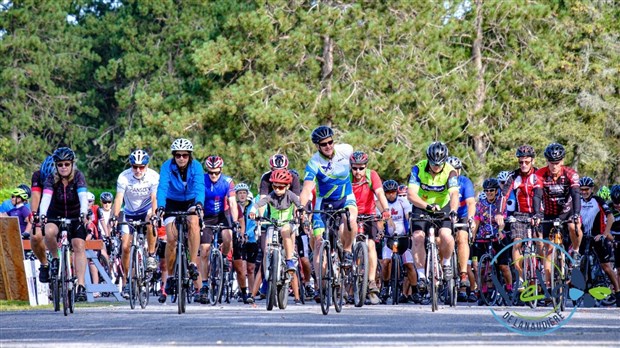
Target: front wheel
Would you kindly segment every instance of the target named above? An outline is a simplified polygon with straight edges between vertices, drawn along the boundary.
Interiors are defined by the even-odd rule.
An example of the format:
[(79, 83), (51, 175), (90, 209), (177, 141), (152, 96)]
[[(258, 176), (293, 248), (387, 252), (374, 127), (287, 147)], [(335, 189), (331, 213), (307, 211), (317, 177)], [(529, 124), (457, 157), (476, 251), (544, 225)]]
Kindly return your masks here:
[(70, 279), (69, 266), (67, 262), (67, 258), (69, 258), (64, 255), (68, 252), (64, 249), (64, 245), (63, 248), (61, 262), (61, 292), (63, 300), (63, 313), (66, 317), (70, 310), (70, 300), (69, 283)]
[(481, 258), (478, 265), (478, 279), (477, 277), (478, 288), (480, 291), (480, 298), (485, 305), (490, 306), (495, 305), (496, 292), (494, 288), (493, 282), (493, 278), (495, 267), (492, 263), (492, 257), (488, 254), (484, 254)]
[(129, 294), (129, 302), (131, 310), (135, 309), (135, 307), (137, 296), (137, 286), (136, 271), (137, 263), (136, 261), (138, 256), (135, 246), (132, 246), (130, 253), (130, 260), (128, 276)]
[(212, 249), (210, 257), (210, 267), (209, 286), (209, 290), (208, 294), (211, 305), (214, 306), (220, 301), (223, 285), (223, 257), (220, 251), (216, 249)]
[(393, 306), (394, 305), (398, 304), (399, 294), (399, 287), (400, 265), (400, 255), (394, 251), (392, 259), (392, 271), (391, 269), (392, 274), (390, 282), (392, 302)]
[(433, 244), (430, 249), (427, 255), (427, 266), (429, 270), (428, 279), (429, 292), (432, 311), (434, 312), (438, 310), (438, 273), (438, 262), (436, 252), (436, 248)]
[[(177, 284), (176, 282), (177, 290), (177, 298), (178, 314), (185, 313), (186, 307), (187, 289), (186, 282), (188, 278), (186, 276), (187, 270), (186, 268), (187, 262), (183, 248), (179, 242), (177, 253), (177, 260), (176, 258), (177, 265), (176, 269), (177, 277)], [(178, 234), (181, 235), (181, 233)]]
[(319, 265), (317, 272), (317, 276), (320, 298), (321, 309), (323, 314), (327, 315), (331, 304), (332, 288), (332, 270), (331, 259), (329, 253), (329, 242), (323, 241), (318, 251)]
[(145, 309), (148, 304), (149, 298), (149, 289), (148, 284), (146, 280), (146, 259), (143, 252), (139, 250), (138, 254), (137, 271), (137, 298), (142, 309)]
[(364, 243), (357, 243), (354, 252), (353, 267), (352, 271), (354, 280), (353, 285), (354, 303), (355, 307), (362, 307), (366, 298), (368, 287), (368, 246)]
[(278, 252), (272, 250), (269, 257), (268, 272), (268, 283), (267, 302), (266, 304), (267, 310), (272, 310), (276, 304), (277, 298), (278, 268), (280, 260), (280, 256)]
[(332, 284), (333, 288), (333, 300), (335, 309), (337, 313), (341, 312), (344, 301), (344, 270), (342, 267), (342, 260), (340, 258), (341, 253), (336, 250), (333, 251), (332, 258), (333, 280)]

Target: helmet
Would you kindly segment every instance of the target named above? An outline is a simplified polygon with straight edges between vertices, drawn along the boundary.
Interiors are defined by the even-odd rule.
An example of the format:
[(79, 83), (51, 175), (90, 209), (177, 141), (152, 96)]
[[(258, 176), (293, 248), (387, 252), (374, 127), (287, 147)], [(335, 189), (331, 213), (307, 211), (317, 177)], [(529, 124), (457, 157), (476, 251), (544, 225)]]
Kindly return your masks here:
[(284, 169), (288, 168), (289, 162), (289, 161), (286, 155), (282, 154), (275, 154), (270, 158), (269, 163), (271, 168), (278, 169)]
[(92, 201), (96, 200), (95, 199), (95, 195), (91, 192), (87, 192), (87, 198), (89, 202)]
[(239, 191), (247, 191), (249, 194), (249, 186), (247, 184), (243, 183), (238, 183), (240, 184), (235, 185), (234, 189), (238, 192)]
[(517, 148), (516, 153), (516, 157), (530, 157), (534, 158), (535, 156), (535, 151), (533, 147), (529, 145), (522, 145)]
[(277, 169), (271, 172), (270, 181), (272, 183), (287, 184), (291, 184), (292, 180), (292, 176), (291, 174), (288, 170), (284, 169)]
[(140, 165), (148, 165), (150, 157), (146, 151), (139, 149), (140, 150), (136, 150), (130, 154), (129, 158), (129, 162), (133, 165), (137, 164)]
[(75, 159), (75, 153), (70, 148), (66, 147), (61, 147), (57, 149), (56, 149), (53, 154), (53, 160), (56, 164), (56, 162), (67, 161), (74, 161)]
[(187, 139), (183, 138), (179, 138), (174, 141), (171, 146), (171, 150), (172, 152), (177, 151), (184, 151), (193, 152), (193, 145), (191, 141)]
[(610, 190), (607, 186), (603, 186), (598, 190), (597, 195), (600, 197), (604, 200), (606, 201), (610, 200)]
[(462, 164), (461, 160), (457, 157), (453, 156), (451, 156), (447, 158), (446, 162), (450, 164), (454, 169), (462, 169)]
[(610, 197), (611, 201), (615, 204), (620, 204), (620, 185), (613, 185), (611, 188), (610, 193)]
[(590, 177), (584, 176), (579, 179), (579, 186), (582, 187), (586, 186), (591, 188), (594, 187), (594, 182), (592, 178)]
[(350, 157), (350, 164), (357, 164), (364, 165), (368, 163), (368, 156), (365, 152), (361, 151), (354, 151)]
[(492, 189), (499, 189), (499, 183), (497, 179), (493, 178), (488, 178), (490, 179), (486, 179), (483, 183), (483, 187), (485, 190)]
[(252, 201), (254, 197), (251, 191), (248, 191), (247, 199), (250, 201)]
[(21, 184), (17, 186), (19, 187), (18, 188), (22, 189), (26, 194), (27, 195), (27, 199), (30, 199), (32, 192), (29, 186), (25, 184)]
[(487, 198), (486, 193), (482, 192), (480, 192), (478, 196), (478, 201), (486, 200)]
[(208, 156), (204, 163), (205, 163), (205, 167), (208, 169), (215, 169), (222, 168), (224, 164), (224, 162), (222, 158), (216, 155), (210, 155), (212, 156)]
[(333, 137), (334, 133), (332, 129), (330, 127), (326, 126), (320, 126), (316, 128), (312, 131), (311, 137), (312, 141), (314, 144), (318, 144), (321, 140), (331, 137)]
[(51, 155), (46, 157), (44, 161), (42, 163), (40, 168), (40, 172), (43, 180), (48, 176), (53, 173), (54, 169), (55, 169), (54, 164), (53, 155), (52, 157)]
[(386, 192), (394, 191), (398, 191), (399, 185), (395, 180), (385, 180), (387, 181), (383, 182), (383, 190)]
[(501, 171), (497, 176), (497, 181), (502, 182), (500, 183), (505, 183), (510, 177), (511, 173), (510, 171)]
[(565, 157), (566, 151), (565, 153), (565, 149), (561, 144), (555, 143), (550, 143), (546, 148), (544, 152), (544, 155), (547, 160), (552, 162), (556, 162), (561, 160)]
[(28, 198), (29, 198), (27, 194), (23, 189), (18, 187), (11, 192), (11, 196), (14, 196), (22, 198), (24, 200), (28, 200)]
[(399, 195), (403, 194), (407, 194), (408, 192), (408, 187), (405, 185), (399, 185), (398, 189), (398, 193)]
[(113, 197), (112, 193), (108, 192), (102, 192), (100, 195), (100, 200), (102, 203), (105, 202), (111, 202), (113, 201)]
[(440, 165), (445, 162), (449, 155), (447, 146), (443, 143), (438, 141), (434, 141), (436, 142), (431, 143), (427, 149), (426, 154), (428, 160), (431, 164)]

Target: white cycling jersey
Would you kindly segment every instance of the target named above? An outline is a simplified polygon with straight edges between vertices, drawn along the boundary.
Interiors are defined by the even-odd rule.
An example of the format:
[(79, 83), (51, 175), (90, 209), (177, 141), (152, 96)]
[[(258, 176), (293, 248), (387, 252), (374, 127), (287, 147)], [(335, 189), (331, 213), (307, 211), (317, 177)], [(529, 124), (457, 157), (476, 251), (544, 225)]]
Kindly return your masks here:
[(104, 234), (104, 232), (103, 225), (107, 225), (109, 222), (112, 211), (110, 210), (106, 211), (105, 209), (101, 209), (103, 215), (101, 219), (99, 219), (98, 224), (99, 225), (98, 228), (102, 235)]
[(394, 202), (388, 202), (388, 208), (391, 215), (392, 221), (395, 223), (393, 228), (389, 222), (387, 225), (387, 232), (389, 236), (396, 235), (402, 235), (406, 234), (405, 221), (407, 217), (407, 213), (411, 211), (411, 205), (406, 198), (402, 197), (398, 197)]
[(140, 215), (148, 212), (152, 205), (151, 194), (155, 193), (156, 194), (159, 181), (159, 174), (150, 168), (146, 171), (141, 179), (138, 179), (133, 175), (131, 167), (120, 174), (117, 181), (117, 194), (122, 193), (124, 194), (124, 212), (128, 215)]

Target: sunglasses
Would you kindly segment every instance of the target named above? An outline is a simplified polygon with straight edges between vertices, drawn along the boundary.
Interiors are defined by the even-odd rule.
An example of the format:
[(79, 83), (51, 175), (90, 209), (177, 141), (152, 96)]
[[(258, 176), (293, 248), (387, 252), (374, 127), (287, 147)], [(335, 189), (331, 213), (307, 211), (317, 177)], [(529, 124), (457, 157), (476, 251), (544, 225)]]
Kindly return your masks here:
[(548, 161), (549, 164), (554, 165), (558, 165), (562, 162), (560, 161), (554, 162)]
[(142, 165), (132, 165), (132, 168), (136, 170), (144, 170), (146, 166)]
[(366, 169), (366, 167), (351, 167), (352, 171), (362, 171)]
[(443, 165), (445, 163), (441, 162), (436, 163), (434, 162), (429, 162), (430, 166), (437, 167), (439, 167)]
[(272, 187), (276, 190), (283, 190), (285, 189), (287, 185), (279, 185), (273, 184)]
[(531, 164), (531, 161), (518, 161), (519, 165), (527, 165)]
[(66, 163), (58, 163), (57, 162), (56, 167), (60, 168), (65, 167), (69, 167), (73, 164), (69, 162), (64, 162)]
[(180, 158), (184, 158), (185, 159), (189, 158), (189, 154), (187, 154), (189, 153), (179, 154), (178, 153), (173, 156), (178, 159)]
[(580, 191), (588, 191), (592, 190), (588, 187), (584, 188), (580, 188)]
[(216, 176), (221, 174), (221, 171), (214, 172), (210, 171), (208, 171), (208, 175), (211, 176)]
[(482, 191), (487, 192), (496, 192), (496, 189), (485, 189)]
[(102, 201), (102, 204), (110, 204), (113, 202), (109, 201)]
[(332, 140), (329, 141), (321, 143), (319, 143), (317, 144), (321, 147), (326, 147), (331, 145), (335, 142)]

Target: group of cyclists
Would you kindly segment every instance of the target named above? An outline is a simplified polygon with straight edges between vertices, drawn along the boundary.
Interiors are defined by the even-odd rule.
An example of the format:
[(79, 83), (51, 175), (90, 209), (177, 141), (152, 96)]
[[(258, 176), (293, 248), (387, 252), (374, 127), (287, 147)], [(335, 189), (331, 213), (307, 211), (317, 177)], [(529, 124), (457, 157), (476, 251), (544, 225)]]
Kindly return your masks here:
[[(583, 235), (593, 236), (593, 249), (613, 289), (616, 303), (620, 307), (620, 184), (599, 191), (605, 198), (594, 194), (594, 181), (588, 177), (580, 177), (573, 168), (564, 165), (565, 147), (555, 142), (544, 149), (545, 166), (536, 167), (536, 152), (532, 146), (522, 144), (516, 151), (518, 168), (484, 180), (482, 193), (476, 198), (473, 182), (462, 173), (462, 161), (449, 154), (447, 145), (437, 140), (428, 146), (425, 158), (413, 165), (406, 186), (390, 179), (384, 181), (369, 166), (368, 154), (336, 141), (332, 127), (318, 126), (310, 135), (316, 151), (307, 163), (303, 177), (290, 167), (286, 154), (275, 154), (269, 160), (270, 170), (261, 176), (257, 198), (253, 197), (248, 183), (237, 183), (223, 172), (224, 160), (218, 155), (207, 156), (203, 164), (194, 158), (193, 142), (182, 137), (171, 144), (171, 157), (161, 165), (159, 173), (149, 167), (150, 155), (140, 148), (129, 155), (130, 167), (119, 175), (115, 195), (105, 191), (100, 197), (102, 208), (92, 209), (93, 195), (87, 191), (85, 176), (77, 169), (75, 153), (68, 147), (57, 148), (32, 176), (31, 197), (16, 189), (13, 199), (20, 208), (29, 197), (31, 214), (25, 221), (29, 226), (32, 249), (40, 263), (39, 280), (49, 282), (50, 274), (58, 271), (57, 246), (58, 225), (47, 218), (71, 218), (70, 237), (78, 286), (76, 300), (85, 301), (86, 239), (121, 233), (123, 269), (129, 268), (130, 228), (117, 226), (122, 221), (149, 221), (147, 270), (152, 273), (159, 268), (174, 269), (178, 236), (174, 217), (167, 216), (167, 212), (194, 211), (198, 214), (187, 216), (188, 225), (189, 275), (194, 284), (196, 302), (208, 303), (209, 252), (214, 240), (213, 226), (220, 224), (227, 227), (219, 233), (222, 255), (230, 255), (237, 278), (241, 301), (252, 304), (264, 290), (265, 280), (259, 266), (266, 243), (256, 220), (263, 215), (281, 221), (299, 220), (299, 224), (286, 225), (280, 230), (287, 272), (293, 274), (299, 270), (305, 293), (295, 292), (295, 302), (300, 303), (300, 296), (319, 300), (318, 289), (311, 288), (320, 262), (313, 252), (321, 244), (326, 227), (324, 214), (317, 212), (326, 209), (346, 209), (348, 213), (339, 221), (338, 232), (343, 251), (342, 268), (351, 267), (353, 261), (352, 246), (358, 233), (364, 234), (368, 249), (368, 304), (386, 303), (391, 255), (399, 253), (406, 273), (399, 301), (420, 303), (429, 286), (426, 269), (428, 223), (411, 217), (427, 215), (444, 216), (435, 237), (443, 278), (459, 278), (458, 301), (477, 302), (480, 294), (475, 275), (478, 259), (487, 249), (489, 242), (497, 253), (510, 242), (516, 242), (510, 251), (497, 259), (507, 292), (523, 291), (523, 267), (520, 241), (528, 237), (526, 230), (533, 229), (536, 237), (549, 238), (550, 225), (541, 222), (557, 219), (566, 222), (567, 240), (563, 245), (577, 264), (584, 253)], [(174, 290), (164, 276), (159, 299), (162, 304)], [(383, 241), (392, 236), (405, 236), (407, 241), (394, 250)], [(549, 249), (540, 246), (539, 250), (549, 283)], [(151, 230), (160, 224), (165, 227), (165, 239), (159, 240)], [(123, 295), (127, 296), (127, 279), (123, 276)], [(453, 229), (455, 223), (467, 224), (469, 228)], [(231, 265), (226, 260), (223, 271), (230, 271)], [(454, 252), (457, 256), (456, 264), (450, 263)], [(40, 231), (44, 225), (45, 237)]]

